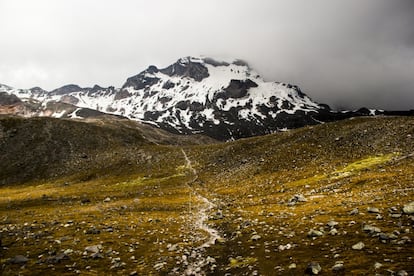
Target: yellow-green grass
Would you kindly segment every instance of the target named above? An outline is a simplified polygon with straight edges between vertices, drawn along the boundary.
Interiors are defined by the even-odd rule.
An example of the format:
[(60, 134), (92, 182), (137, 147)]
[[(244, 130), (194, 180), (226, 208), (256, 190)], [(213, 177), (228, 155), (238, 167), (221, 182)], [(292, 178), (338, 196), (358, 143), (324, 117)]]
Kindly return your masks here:
[[(21, 254), (31, 257), (27, 268), (19, 271), (23, 274), (41, 274), (45, 271), (52, 273), (74, 273), (74, 269), (85, 273), (100, 274), (105, 273), (124, 274), (128, 271), (136, 271), (147, 274), (159, 274), (153, 267), (160, 259), (169, 258), (174, 253), (167, 250), (167, 244), (181, 244), (182, 248), (187, 243), (191, 243), (190, 232), (194, 230), (189, 217), (190, 199), (196, 207), (196, 198), (190, 198), (190, 191), (185, 184), (188, 180), (184, 173), (175, 174), (158, 178), (130, 175), (117, 180), (111, 177), (83, 182), (62, 184), (62, 180), (50, 183), (34, 184), (0, 188), (0, 222), (3, 232), (2, 242), (9, 250), (2, 252), (2, 265), (6, 265), (3, 274), (15, 274), (15, 266), (6, 264), (6, 259)], [(111, 265), (107, 257), (97, 260), (86, 258), (82, 255), (86, 246), (101, 244), (104, 252), (110, 248), (117, 252), (113, 257), (120, 257), (126, 266), (110, 270)], [(67, 249), (75, 250), (70, 255), (71, 261), (62, 261), (62, 264), (48, 264), (36, 265), (36, 261), (43, 260), (51, 254), (59, 253)], [(98, 229), (100, 234), (86, 234), (91, 229)], [(172, 269), (173, 258), (165, 269)], [(76, 268), (68, 268), (64, 266), (76, 263)], [(108, 227), (112, 227), (111, 233), (107, 231)], [(3, 233), (12, 233), (9, 237)], [(86, 198), (90, 201), (83, 203)]]
[[(185, 273), (182, 259), (209, 237), (195, 225), (201, 205), (195, 192), (205, 197), (215, 204), (206, 223), (218, 230), (225, 241), (206, 249), (203, 255), (214, 257), (218, 267), (211, 275), (251, 275), (255, 270), (261, 275), (302, 275), (309, 261), (317, 261), (322, 265), (323, 275), (332, 275), (331, 267), (338, 261), (344, 261), (345, 270), (341, 275), (363, 275), (388, 274), (387, 270), (397, 271), (402, 269), (414, 274), (412, 243), (395, 244), (390, 240), (383, 244), (378, 238), (362, 231), (363, 224), (375, 225), (388, 234), (398, 231), (396, 243), (406, 238), (414, 240), (413, 220), (408, 215), (392, 218), (389, 209), (394, 206), (399, 214), (403, 205), (414, 200), (414, 141), (409, 137), (414, 131), (413, 119), (357, 119), (223, 144), (185, 147), (186, 152), (198, 174), (196, 179), (183, 156), (180, 148), (151, 146), (145, 149), (151, 153), (152, 161), (141, 161), (113, 171), (98, 172), (94, 178), (71, 177), (0, 187), (0, 225), (3, 246), (9, 248), (1, 252), (3, 275), (64, 274), (72, 275), (76, 269), (85, 275), (127, 275), (135, 270), (140, 275), (166, 275), (178, 267), (178, 275)], [(57, 264), (36, 264), (36, 262), (67, 249), (73, 249), (70, 259)], [(85, 246), (102, 244), (104, 259), (86, 258), (83, 254)], [(8, 264), (6, 260), (18, 254), (30, 257), (28, 264), (24, 267)], [(326, 225), (331, 219), (340, 223), (335, 227), (340, 235), (331, 235)], [(295, 194), (302, 194), (308, 201), (289, 205), (289, 201)], [(314, 238), (306, 236), (310, 230), (323, 228), (324, 236)], [(118, 257), (126, 266), (111, 269), (111, 258)], [(382, 219), (367, 211), (368, 207), (378, 207)], [(353, 250), (352, 245), (364, 241), (365, 247), (362, 251)], [(93, 228), (100, 229), (100, 234), (85, 234)], [(164, 262), (164, 267), (158, 270), (153, 265)], [(359, 208), (359, 215), (349, 214), (355, 208)], [(373, 269), (376, 262), (383, 263), (380, 269)], [(178, 246), (173, 250), (168, 250), (169, 244)], [(110, 249), (120, 253), (105, 254)], [(288, 269), (293, 262), (297, 268)], [(255, 234), (261, 237), (252, 241)], [(112, 226), (112, 233), (106, 230)]]

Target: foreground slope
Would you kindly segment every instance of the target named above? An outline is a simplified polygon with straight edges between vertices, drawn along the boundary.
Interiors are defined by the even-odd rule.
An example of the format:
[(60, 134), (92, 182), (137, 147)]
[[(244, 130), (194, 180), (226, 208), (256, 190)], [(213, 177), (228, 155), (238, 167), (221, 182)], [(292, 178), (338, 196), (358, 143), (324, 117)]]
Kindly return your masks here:
[(0, 116), (0, 185), (38, 179), (77, 174), (87, 177), (93, 177), (95, 173), (100, 173), (110, 170), (123, 170), (141, 158), (150, 158), (141, 152), (146, 148), (156, 144), (186, 144), (209, 143), (214, 142), (212, 138), (197, 136), (183, 136), (175, 135), (151, 126), (128, 120), (114, 119), (109, 117), (100, 119), (91, 119), (78, 121), (49, 118), (31, 118), (27, 119), (11, 116)]
[(87, 178), (70, 175), (50, 180), (35, 180), (17, 185), (6, 185), (1, 188), (0, 210), (2, 243), (2, 271), (4, 275), (55, 274), (68, 273), (100, 274), (181, 275), (185, 274), (240, 275), (302, 275), (310, 262), (318, 262), (324, 275), (338, 274), (347, 275), (385, 275), (403, 270), (410, 274), (414, 273), (413, 258), (414, 218), (404, 206), (414, 200), (414, 119), (409, 117), (378, 117), (355, 119), (303, 128), (287, 132), (240, 140), (230, 143), (193, 146), (177, 146), (149, 144), (138, 146), (141, 153), (149, 158), (130, 158), (135, 161), (121, 165), (115, 169), (97, 168), (98, 173)]

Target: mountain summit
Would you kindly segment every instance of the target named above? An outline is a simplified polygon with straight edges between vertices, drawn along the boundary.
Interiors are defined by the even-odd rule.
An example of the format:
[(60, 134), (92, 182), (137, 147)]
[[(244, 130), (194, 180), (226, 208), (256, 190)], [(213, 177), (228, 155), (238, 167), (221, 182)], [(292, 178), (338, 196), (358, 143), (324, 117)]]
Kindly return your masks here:
[(188, 134), (202, 132), (219, 139), (235, 137), (245, 137), (298, 126), (293, 122), (301, 117), (310, 124), (311, 117), (305, 119), (307, 112), (314, 112), (322, 108), (302, 93), (297, 86), (281, 83), (270, 83), (265, 81), (245, 63), (236, 61), (231, 63), (223, 62), (218, 62), (210, 58), (198, 58), (188, 57), (180, 59), (175, 63), (163, 69), (152, 66), (134, 77), (129, 78), (120, 91), (116, 101), (111, 104), (111, 108), (116, 112), (125, 116), (155, 123), (165, 129), (175, 132)]
[(49, 92), (37, 87), (28, 90), (14, 89), (5, 85), (0, 86), (0, 91), (15, 95), (24, 101), (37, 101), (40, 108), (48, 108), (48, 111), (35, 112), (35, 115), (74, 118), (83, 117), (87, 114), (113, 114), (153, 124), (174, 133), (185, 134), (202, 133), (220, 140), (227, 140), (266, 134), (282, 130), (362, 115), (375, 115), (378, 111), (362, 109), (357, 112), (332, 112), (328, 106), (316, 103), (303, 93), (298, 86), (281, 82), (266, 82), (245, 61), (235, 60), (231, 62), (217, 61), (211, 58), (184, 57), (165, 68), (160, 69), (152, 65), (140, 73), (127, 79), (121, 88), (95, 86), (91, 88), (82, 88), (74, 84), (67, 85)]

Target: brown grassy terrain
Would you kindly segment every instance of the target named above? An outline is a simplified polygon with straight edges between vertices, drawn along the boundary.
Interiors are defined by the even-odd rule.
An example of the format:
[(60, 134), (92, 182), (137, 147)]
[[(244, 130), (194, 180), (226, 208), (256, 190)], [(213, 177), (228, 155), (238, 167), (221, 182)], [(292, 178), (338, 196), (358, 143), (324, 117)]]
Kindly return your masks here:
[[(131, 145), (112, 147), (108, 150), (100, 148), (93, 162), (103, 164), (78, 171), (66, 167), (60, 176), (29, 180), (0, 187), (0, 201), (1, 269), (3, 275), (79, 274), (84, 275), (182, 275), (200, 261), (198, 274), (225, 275), (302, 275), (310, 261), (318, 262), (322, 268), (321, 275), (391, 275), (403, 270), (410, 275), (414, 273), (414, 216), (402, 213), (402, 206), (414, 200), (414, 118), (384, 117), (354, 119), (220, 144), (183, 146), (173, 145), (157, 145), (145, 138), (145, 133)], [(216, 206), (208, 212), (209, 218), (202, 222), (219, 231), (221, 238), (209, 248), (196, 249), (210, 237), (196, 223), (203, 208), (200, 195)], [(28, 258), (24, 262), (17, 264), (10, 263), (17, 254)], [(185, 151), (191, 161), (190, 169), (180, 149)], [(360, 250), (351, 248), (361, 241), (365, 246)]]

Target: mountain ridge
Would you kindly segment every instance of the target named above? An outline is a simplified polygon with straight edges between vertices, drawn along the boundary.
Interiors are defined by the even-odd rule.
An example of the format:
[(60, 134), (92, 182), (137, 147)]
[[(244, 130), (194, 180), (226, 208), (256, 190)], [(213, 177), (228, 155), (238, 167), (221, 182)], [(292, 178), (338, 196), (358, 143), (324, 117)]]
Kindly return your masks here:
[[(82, 109), (94, 110), (152, 124), (176, 134), (190, 134), (201, 133), (219, 140), (230, 140), (272, 133), (278, 131), (353, 117), (386, 114), (382, 111), (363, 108), (355, 111), (338, 112), (332, 111), (328, 105), (315, 102), (304, 93), (298, 86), (287, 83), (266, 81), (245, 62), (240, 60), (228, 62), (205, 58), (185, 57), (168, 66), (160, 69), (153, 65), (138, 74), (128, 78), (120, 89), (110, 86), (106, 88), (96, 85), (91, 88), (83, 88), (74, 84), (66, 85), (48, 92), (40, 88), (25, 89), (14, 89), (5, 85), (0, 85), (0, 91), (15, 95), (23, 101), (33, 100), (39, 102), (39, 108), (44, 108), (50, 103), (64, 103), (72, 106), (69, 113), (66, 109), (58, 109), (50, 116), (66, 118), (81, 118), (80, 114)], [(41, 116), (46, 112), (33, 112)]]

